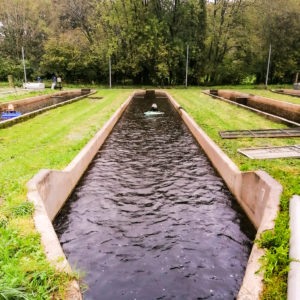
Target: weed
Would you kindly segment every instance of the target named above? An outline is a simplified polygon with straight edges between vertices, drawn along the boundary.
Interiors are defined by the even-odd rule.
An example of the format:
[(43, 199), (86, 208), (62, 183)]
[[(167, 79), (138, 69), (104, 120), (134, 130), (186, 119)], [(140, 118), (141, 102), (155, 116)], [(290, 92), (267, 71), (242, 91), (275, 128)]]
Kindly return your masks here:
[(34, 209), (34, 207), (32, 203), (28, 202), (22, 202), (22, 203), (12, 207), (12, 209), (14, 216), (22, 216), (31, 215), (33, 213)]

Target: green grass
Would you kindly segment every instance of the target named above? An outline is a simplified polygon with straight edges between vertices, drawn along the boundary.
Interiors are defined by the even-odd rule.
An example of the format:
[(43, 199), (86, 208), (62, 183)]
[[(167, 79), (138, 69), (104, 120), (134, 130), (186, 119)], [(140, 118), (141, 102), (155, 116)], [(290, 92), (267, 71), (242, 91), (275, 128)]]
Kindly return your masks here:
[(281, 198), (280, 211), (276, 220), (274, 230), (266, 233), (262, 236), (259, 242), (260, 246), (264, 247), (266, 254), (262, 263), (265, 269), (265, 287), (262, 299), (286, 299), (288, 265), (289, 263), (288, 253), (289, 249), (289, 213), (288, 209), (289, 199), (295, 194), (300, 194), (300, 159), (294, 159), (252, 160), (236, 152), (238, 148), (266, 146), (278, 146), (300, 144), (300, 138), (274, 139), (252, 139), (248, 138), (232, 140), (221, 139), (218, 133), (219, 130), (226, 130), (280, 128), (284, 128), (285, 126), (270, 121), (249, 111), (240, 108), (221, 101), (216, 100), (206, 95), (202, 94), (200, 89), (189, 89), (187, 90), (173, 90), (169, 91), (178, 102), (235, 163), (242, 171), (263, 170), (270, 174), (270, 175), (283, 185), (283, 192)]
[(69, 163), (90, 139), (103, 125), (131, 92), (130, 90), (106, 90), (98, 92), (95, 96), (103, 96), (102, 100), (94, 101), (87, 99), (49, 111), (25, 122), (6, 129), (0, 129), (0, 299), (39, 299), (62, 298), (66, 285), (72, 277), (62, 273), (57, 273), (48, 263), (40, 243), (40, 238), (34, 227), (32, 216), (34, 206), (26, 201), (26, 183), (42, 168), (62, 169)]
[(0, 88), (8, 88), (9, 87), (9, 83), (8, 82), (4, 82), (0, 81)]

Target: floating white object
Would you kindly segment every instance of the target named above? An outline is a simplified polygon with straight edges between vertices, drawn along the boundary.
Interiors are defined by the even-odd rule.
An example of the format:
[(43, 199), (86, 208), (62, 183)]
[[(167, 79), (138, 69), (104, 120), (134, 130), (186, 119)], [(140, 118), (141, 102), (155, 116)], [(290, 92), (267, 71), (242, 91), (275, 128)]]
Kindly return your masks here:
[(148, 111), (143, 113), (145, 114), (143, 115), (148, 116), (154, 116), (163, 115), (164, 113), (165, 112), (155, 111)]
[(254, 148), (238, 149), (238, 152), (243, 154), (251, 159), (264, 159), (285, 158), (300, 158), (300, 144), (298, 145), (289, 146), (275, 147), (266, 147)]
[(24, 83), (23, 86), (24, 89), (37, 90), (45, 89), (45, 84), (43, 83)]

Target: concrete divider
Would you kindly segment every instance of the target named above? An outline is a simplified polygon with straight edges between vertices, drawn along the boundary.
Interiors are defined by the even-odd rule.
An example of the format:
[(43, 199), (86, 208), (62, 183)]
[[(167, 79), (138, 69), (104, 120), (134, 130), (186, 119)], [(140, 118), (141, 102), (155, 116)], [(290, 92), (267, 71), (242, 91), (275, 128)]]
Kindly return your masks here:
[[(292, 127), (296, 127), (300, 126), (300, 124), (296, 122), (287, 119), (274, 114), (269, 113), (246, 105), (248, 100), (247, 101), (241, 101), (245, 104), (239, 103), (237, 102), (224, 97), (218, 96), (218, 90), (204, 90), (203, 93), (208, 95), (219, 100), (223, 101), (242, 108), (253, 112), (264, 117), (277, 123), (281, 123)], [(243, 99), (245, 100), (245, 98), (241, 98)]]
[(260, 96), (249, 94), (228, 90), (218, 90), (218, 96), (224, 97), (233, 101), (240, 102), (237, 100), (241, 98), (246, 99), (244, 104), (250, 107), (261, 110), (265, 112), (279, 116), (295, 122), (300, 123), (300, 105), (277, 100)]
[(45, 95), (36, 96), (28, 98), (21, 99), (8, 102), (1, 103), (0, 106), (0, 112), (6, 110), (9, 104), (12, 104), (16, 110), (20, 111), (24, 113), (28, 112), (25, 108), (30, 107), (35, 104), (49, 99), (55, 97), (59, 97), (76, 95), (80, 95), (81, 94), (81, 90), (76, 89), (78, 90), (72, 90), (62, 91), (54, 93), (45, 94)]
[[(28, 199), (33, 202), (36, 208), (34, 218), (36, 228), (41, 235), (41, 240), (45, 250), (48, 260), (60, 270), (70, 272), (71, 269), (61, 247), (51, 222), (60, 209), (63, 205), (101, 146), (104, 142), (130, 102), (137, 92), (135, 92), (128, 98), (103, 127), (90, 141), (63, 171), (51, 170), (42, 170), (29, 181), (28, 186)], [(208, 136), (184, 110), (177, 103), (167, 92), (156, 92), (156, 94), (161, 94), (167, 97), (171, 103), (179, 113), (183, 120), (207, 155), (215, 168), (223, 178), (227, 185), (257, 229), (258, 235), (262, 232), (273, 228), (279, 205), (282, 189), (281, 185), (277, 182), (264, 171), (248, 172), (241, 172), (237, 167), (230, 159)], [(263, 274), (254, 274), (260, 267), (258, 260), (264, 252), (254, 244), (251, 253), (242, 286), (239, 293), (238, 298), (242, 300), (251, 299), (258, 299), (263, 287)], [(78, 298), (81, 293), (77, 292)]]
[(43, 108), (38, 109), (34, 111), (23, 114), (21, 116), (3, 121), (0, 122), (0, 129), (5, 128), (18, 124), (34, 117), (45, 112), (46, 111), (50, 110), (76, 102), (91, 95), (96, 93), (98, 91), (92, 90), (90, 93), (86, 94), (84, 93), (83, 95), (61, 102), (57, 104), (50, 105)]
[[(245, 172), (241, 172), (237, 167), (230, 159), (195, 122), (166, 91), (165, 94), (181, 116), (183, 120), (207, 155), (215, 168), (224, 180), (227, 186), (240, 204), (249, 218), (257, 229), (257, 239), (261, 233), (274, 228), (274, 221), (278, 212), (282, 190), (282, 186), (267, 173), (263, 171)], [(257, 245), (254, 244), (250, 255), (242, 285), (239, 292), (237, 299), (244, 300), (249, 300), (258, 299), (263, 289), (263, 273), (256, 274), (260, 267), (259, 260), (264, 253), (263, 249), (258, 249)]]
[(300, 97), (300, 90), (286, 89), (271, 89), (272, 92), (282, 94), (291, 96), (296, 97)]

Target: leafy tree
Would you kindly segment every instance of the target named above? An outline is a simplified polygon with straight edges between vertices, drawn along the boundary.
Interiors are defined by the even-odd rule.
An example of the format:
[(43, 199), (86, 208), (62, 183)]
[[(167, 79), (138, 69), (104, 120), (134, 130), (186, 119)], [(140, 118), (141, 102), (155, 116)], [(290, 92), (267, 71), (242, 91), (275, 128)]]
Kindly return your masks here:
[(52, 3), (50, 0), (37, 1), (27, 0), (12, 0), (8, 1), (4, 0), (0, 0), (0, 19), (3, 26), (0, 27), (0, 34), (3, 38), (0, 44), (0, 51), (1, 55), (13, 61), (17, 61), (21, 59), (21, 50), (24, 46), (26, 54), (26, 58), (31, 61), (33, 67), (39, 64), (43, 51), (43, 43), (47, 38), (49, 31), (48, 26), (51, 18), (48, 11), (51, 11)]
[(79, 30), (75, 30), (71, 33), (69, 32), (61, 33), (58, 37), (49, 39), (45, 45), (45, 52), (41, 60), (40, 69), (43, 74), (48, 77), (54, 75), (54, 74), (63, 76), (66, 80), (73, 81), (77, 80), (90, 81), (93, 74), (96, 78), (96, 73), (92, 72), (93, 66), (90, 65), (89, 54), (90, 52), (89, 45), (86, 44), (86, 40), (83, 34)]

